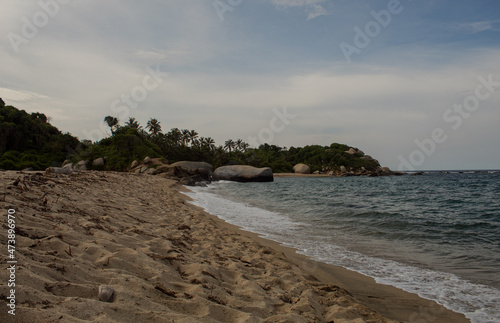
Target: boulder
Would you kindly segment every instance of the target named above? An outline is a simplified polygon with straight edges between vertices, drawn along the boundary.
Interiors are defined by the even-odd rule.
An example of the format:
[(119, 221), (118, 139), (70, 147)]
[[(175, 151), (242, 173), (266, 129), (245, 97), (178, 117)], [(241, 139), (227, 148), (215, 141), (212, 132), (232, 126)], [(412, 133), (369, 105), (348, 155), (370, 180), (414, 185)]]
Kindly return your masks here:
[(138, 165), (139, 167), (139, 162), (136, 160), (134, 160), (131, 165), (131, 167), (130, 165), (131, 169), (136, 168)]
[(104, 162), (105, 164), (104, 158), (98, 158), (94, 160), (93, 159), (92, 166), (96, 168), (100, 168), (104, 167)]
[(69, 168), (50, 167), (45, 170), (45, 174), (71, 174), (73, 170)]
[(342, 173), (346, 173), (347, 171), (346, 167), (344, 166), (342, 166), (341, 165), (340, 170)]
[(346, 153), (352, 155), (356, 154), (357, 151), (353, 148), (351, 148), (347, 151), (345, 151)]
[(217, 180), (224, 180), (242, 182), (272, 182), (274, 179), (272, 169), (267, 167), (265, 168), (256, 168), (251, 166), (245, 165), (233, 165), (229, 166), (223, 166), (216, 169), (214, 173), (214, 178)]
[(303, 174), (311, 174), (311, 170), (309, 166), (304, 164), (298, 164), (293, 167), (293, 171), (296, 173)]
[(362, 157), (361, 158), (361, 159), (369, 161), (373, 161), (374, 160), (371, 156), (367, 155), (366, 155)]
[(73, 170), (73, 165), (72, 163), (68, 163), (64, 165), (63, 168), (64, 169), (68, 169)]
[(180, 161), (170, 165), (168, 166), (178, 167), (183, 171), (190, 175), (199, 175), (205, 179), (209, 180), (211, 177), (213, 173), (213, 166), (205, 162)]
[(151, 163), (152, 162), (150, 157), (145, 157), (143, 163), (146, 164), (146, 165)]
[(81, 161), (80, 161), (73, 167), (77, 170), (87, 170), (89, 163), (89, 161), (83, 160)]

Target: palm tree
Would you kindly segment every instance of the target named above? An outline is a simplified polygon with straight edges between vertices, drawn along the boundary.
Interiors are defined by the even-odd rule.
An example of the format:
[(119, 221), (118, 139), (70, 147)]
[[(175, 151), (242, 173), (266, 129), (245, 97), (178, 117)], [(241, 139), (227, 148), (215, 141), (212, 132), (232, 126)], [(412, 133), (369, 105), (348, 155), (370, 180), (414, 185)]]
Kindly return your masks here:
[(161, 127), (160, 123), (157, 119), (153, 118), (152, 118), (147, 122), (147, 126), (146, 127), (152, 136), (157, 136), (160, 132), (161, 134)]
[(230, 139), (226, 141), (225, 144), (224, 148), (230, 153), (231, 153), (231, 152), (235, 147), (236, 143), (231, 139)]
[(249, 146), (249, 144), (245, 142), (241, 139), (238, 139), (235, 143), (235, 145), (238, 150), (243, 153), (246, 152)]
[(178, 146), (180, 144), (182, 136), (182, 132), (177, 128), (173, 128), (167, 135), (167, 136), (169, 140), (174, 146)]
[(189, 140), (191, 144), (191, 146), (195, 145), (197, 142), (198, 134), (195, 130), (191, 130), (190, 132), (189, 130)]
[(209, 151), (211, 151), (215, 149), (215, 140), (210, 137), (203, 137), (199, 140), (201, 141), (202, 148), (206, 149)]
[(106, 116), (104, 119), (104, 120), (108, 125), (110, 128), (112, 136), (114, 133), (114, 128), (118, 128), (118, 124), (119, 122), (117, 118), (115, 117), (110, 116)]
[(181, 141), (183, 146), (187, 146), (187, 144), (190, 140), (190, 131), (188, 129), (184, 129), (182, 130)]
[(142, 128), (139, 123), (135, 118), (131, 117), (130, 117), (128, 121), (124, 124), (127, 126), (131, 128), (133, 128), (139, 130)]

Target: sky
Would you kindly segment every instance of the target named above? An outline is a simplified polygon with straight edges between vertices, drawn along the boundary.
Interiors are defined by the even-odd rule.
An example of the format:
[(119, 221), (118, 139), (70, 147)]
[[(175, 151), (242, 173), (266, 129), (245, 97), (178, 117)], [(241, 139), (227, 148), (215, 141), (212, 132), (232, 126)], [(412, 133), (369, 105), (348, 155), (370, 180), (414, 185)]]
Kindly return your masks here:
[(287, 148), (316, 144), (327, 145), (337, 142), (353, 146), (378, 159), (381, 164), (395, 170), (500, 169), (500, 0), (400, 0), (146, 0), (142, 1), (122, 0), (0, 0), (0, 96), (7, 104), (31, 112), (41, 112), (50, 117), (53, 125), (82, 139), (98, 140), (111, 134), (102, 119), (109, 115), (118, 117), (122, 125), (132, 116), (144, 126), (150, 118), (158, 118), (165, 133), (172, 128), (194, 129), (202, 136), (215, 138), (217, 144), (240, 138), (255, 146), (265, 142)]

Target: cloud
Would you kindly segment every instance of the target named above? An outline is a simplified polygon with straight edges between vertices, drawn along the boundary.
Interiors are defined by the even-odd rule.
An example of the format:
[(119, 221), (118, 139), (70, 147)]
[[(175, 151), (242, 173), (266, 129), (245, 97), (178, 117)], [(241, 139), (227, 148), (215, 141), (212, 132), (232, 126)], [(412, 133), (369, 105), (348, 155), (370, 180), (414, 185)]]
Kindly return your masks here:
[(320, 5), (314, 4), (311, 9), (309, 9), (308, 17), (307, 19), (308, 21), (322, 15), (328, 15), (328, 14), (327, 10)]
[(15, 103), (19, 103), (28, 102), (34, 100), (48, 99), (49, 97), (44, 95), (28, 91), (11, 89), (7, 88), (0, 88), (0, 95), (8, 105), (12, 101)]
[(486, 20), (484, 21), (480, 21), (464, 23), (455, 23), (450, 26), (451, 30), (461, 31), (470, 34), (474, 34), (489, 30), (500, 31), (500, 26), (499, 28), (500, 21), (498, 20)]
[(311, 20), (317, 17), (324, 15), (328, 15), (328, 11), (320, 4), (326, 2), (326, 0), (271, 0), (271, 3), (280, 9), (285, 9), (291, 7), (305, 7), (305, 11), (307, 14), (307, 21)]

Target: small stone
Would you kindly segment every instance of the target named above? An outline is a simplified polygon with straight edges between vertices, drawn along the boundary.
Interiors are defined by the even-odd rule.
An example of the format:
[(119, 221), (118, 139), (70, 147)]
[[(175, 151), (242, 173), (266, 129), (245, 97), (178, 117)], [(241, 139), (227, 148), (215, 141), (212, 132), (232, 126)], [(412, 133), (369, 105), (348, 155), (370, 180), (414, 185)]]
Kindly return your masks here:
[(112, 287), (105, 285), (100, 285), (99, 288), (99, 300), (105, 302), (110, 302), (112, 301), (112, 297), (114, 293), (114, 289)]

